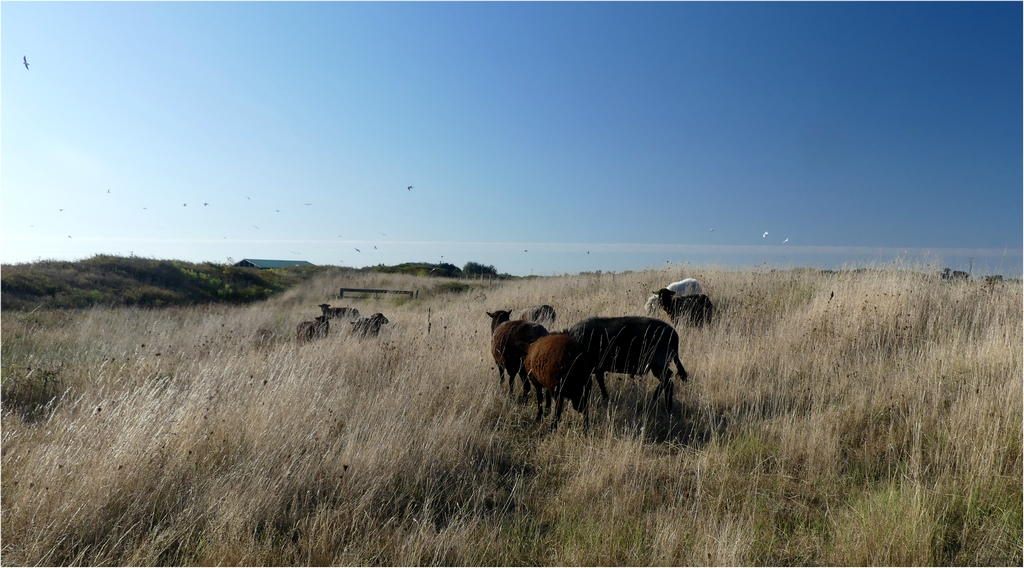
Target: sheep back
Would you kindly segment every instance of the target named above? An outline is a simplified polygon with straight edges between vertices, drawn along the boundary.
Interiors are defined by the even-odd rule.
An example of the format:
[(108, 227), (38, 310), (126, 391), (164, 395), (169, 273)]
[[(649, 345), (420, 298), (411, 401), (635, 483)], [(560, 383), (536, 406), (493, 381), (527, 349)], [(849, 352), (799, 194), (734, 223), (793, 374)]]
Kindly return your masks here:
[[(595, 366), (590, 356), (580, 343), (567, 334), (559, 333), (540, 337), (530, 345), (524, 362), (528, 375), (538, 388), (543, 387), (553, 396), (566, 398), (570, 400), (577, 411), (584, 413), (586, 387)], [(540, 404), (540, 390), (538, 390), (538, 408)]]
[(532, 322), (545, 323), (553, 323), (556, 318), (556, 312), (552, 306), (545, 304), (532, 306), (518, 310), (509, 318), (514, 320), (519, 319)]

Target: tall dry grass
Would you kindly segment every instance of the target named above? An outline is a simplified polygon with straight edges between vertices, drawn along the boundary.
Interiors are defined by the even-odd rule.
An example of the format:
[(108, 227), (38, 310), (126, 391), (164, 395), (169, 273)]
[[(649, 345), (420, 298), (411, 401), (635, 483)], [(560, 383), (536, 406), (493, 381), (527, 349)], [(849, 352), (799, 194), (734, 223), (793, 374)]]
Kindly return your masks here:
[[(348, 281), (319, 279), (263, 304), (251, 307), (3, 313), (2, 554), (3, 564), (315, 564), (617, 564), (1021, 564), (1022, 560), (1022, 292), (1020, 283), (949, 283), (907, 269), (833, 273), (676, 267), (662, 271), (558, 277), (474, 287), (462, 294), (421, 294), (420, 300), (332, 300), (339, 286), (428, 290), (436, 281), (398, 275), (364, 275)], [(648, 291), (684, 276), (697, 277), (721, 310), (717, 322), (705, 329), (680, 328), (680, 356), (692, 378), (680, 387), (672, 414), (647, 407), (655, 379), (610, 375), (608, 405), (594, 398), (589, 432), (571, 410), (555, 433), (533, 423), (533, 405), (507, 397), (489, 356), (489, 310), (549, 302), (559, 311), (558, 329), (590, 316), (641, 314)], [(383, 312), (391, 321), (378, 340), (358, 341), (333, 327), (328, 339), (296, 346), (294, 324), (317, 314), (321, 301)]]

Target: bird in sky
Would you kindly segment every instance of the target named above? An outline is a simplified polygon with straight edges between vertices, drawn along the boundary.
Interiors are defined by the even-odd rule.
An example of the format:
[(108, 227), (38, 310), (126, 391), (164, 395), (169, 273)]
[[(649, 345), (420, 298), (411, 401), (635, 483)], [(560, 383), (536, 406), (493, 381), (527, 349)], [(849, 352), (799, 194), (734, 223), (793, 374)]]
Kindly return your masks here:
[(407, 190), (411, 191), (411, 190), (413, 187), (414, 186), (409, 186), (408, 185)]
[(714, 232), (714, 231), (713, 227), (711, 230), (710, 228), (710, 232)]
[(590, 253), (590, 251), (587, 251), (588, 256)]
[(145, 210), (148, 208), (144, 207), (141, 209)]
[(204, 204), (204, 206), (208, 206), (208, 203), (204, 202), (203, 206)]
[(187, 207), (187, 203), (184, 203), (183, 206), (186, 207)]
[(280, 213), (280, 210), (276, 210), (276, 212)]
[(306, 206), (310, 206), (313, 204), (311, 203), (305, 203)]
[(762, 236), (762, 238), (766, 238), (769, 233), (766, 230)]
[(786, 238), (783, 242), (784, 245), (787, 241), (788, 243), (789, 238)]
[(29, 64), (27, 61), (27, 56), (23, 56), (23, 63), (27, 70), (29, 70)]
[(65, 209), (60, 209), (58, 210), (62, 212), (64, 210)]
[(376, 251), (377, 248), (374, 244), (374, 248)]
[(356, 251), (361, 253), (360, 249), (356, 248), (353, 249), (356, 250)]
[(255, 225), (251, 225), (254, 227), (255, 227), (258, 231), (259, 227)]
[(524, 248), (524, 253), (529, 251), (525, 249)]
[(72, 238), (69, 234), (68, 237), (68, 238)]
[(251, 200), (250, 197), (246, 196), (247, 201), (248, 200)]
[(107, 192), (109, 195), (111, 193), (109, 189), (108, 188)]

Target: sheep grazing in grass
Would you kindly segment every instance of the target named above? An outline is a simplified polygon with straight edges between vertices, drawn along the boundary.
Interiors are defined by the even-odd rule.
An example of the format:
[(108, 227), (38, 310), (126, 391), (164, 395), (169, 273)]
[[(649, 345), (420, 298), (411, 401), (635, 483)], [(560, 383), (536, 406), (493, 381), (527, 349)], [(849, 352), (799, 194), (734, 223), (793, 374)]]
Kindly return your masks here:
[(310, 341), (315, 338), (322, 338), (327, 337), (329, 330), (329, 322), (327, 316), (318, 316), (312, 321), (305, 321), (298, 324), (296, 330), (297, 339), (299, 342)]
[[(580, 343), (567, 334), (560, 333), (547, 335), (539, 338), (529, 345), (524, 364), (529, 378), (536, 390), (537, 408), (536, 421), (541, 421), (545, 409), (550, 408), (552, 396), (557, 400), (552, 430), (556, 429), (561, 416), (565, 399), (569, 399), (575, 409), (584, 416), (584, 429), (588, 424), (587, 408), (591, 384), (590, 377), (595, 368), (592, 358)], [(542, 407), (542, 390), (545, 403)]]
[(666, 288), (659, 290), (656, 294), (659, 306), (667, 313), (673, 322), (677, 324), (680, 320), (684, 320), (695, 326), (700, 326), (711, 323), (714, 310), (714, 306), (708, 297), (703, 294), (684, 296), (680, 296)]
[[(670, 290), (677, 296), (690, 296), (703, 294), (702, 286), (695, 278), (687, 278), (680, 281), (674, 282), (663, 288)], [(649, 296), (645, 306), (646, 312), (649, 316), (655, 316), (662, 303), (658, 296), (659, 292), (655, 291)]]
[(675, 363), (677, 378), (685, 382), (688, 375), (678, 357), (679, 335), (669, 323), (653, 318), (633, 316), (629, 317), (597, 317), (584, 320), (571, 327), (567, 332), (582, 345), (596, 364), (594, 373), (603, 397), (607, 402), (609, 397), (603, 381), (604, 372), (625, 373), (631, 376), (643, 375), (650, 371), (660, 380), (652, 401), (656, 400), (660, 393), (664, 393), (666, 407), (671, 410), (674, 388), (670, 363)]
[(529, 345), (541, 337), (546, 336), (548, 332), (542, 325), (521, 320), (509, 321), (510, 313), (506, 310), (498, 310), (494, 312), (486, 312), (491, 319), (492, 340), (491, 345), (491, 352), (499, 371), (499, 385), (504, 383), (506, 369), (508, 373), (509, 391), (510, 397), (514, 391), (514, 379), (518, 375), (523, 383), (523, 395), (527, 394), (530, 389), (530, 381), (523, 365)]
[(550, 325), (553, 324), (556, 318), (556, 312), (552, 306), (544, 304), (532, 306), (518, 310), (511, 315), (510, 319), (515, 320), (519, 320)]
[(322, 310), (322, 314), (330, 319), (336, 319), (354, 320), (360, 317), (359, 311), (355, 308), (347, 307), (336, 307), (332, 308), (329, 304), (320, 304), (319, 306)]
[(363, 317), (351, 322), (352, 328), (352, 333), (357, 336), (362, 338), (367, 337), (374, 337), (378, 336), (382, 325), (390, 322), (382, 313), (376, 313), (368, 317)]

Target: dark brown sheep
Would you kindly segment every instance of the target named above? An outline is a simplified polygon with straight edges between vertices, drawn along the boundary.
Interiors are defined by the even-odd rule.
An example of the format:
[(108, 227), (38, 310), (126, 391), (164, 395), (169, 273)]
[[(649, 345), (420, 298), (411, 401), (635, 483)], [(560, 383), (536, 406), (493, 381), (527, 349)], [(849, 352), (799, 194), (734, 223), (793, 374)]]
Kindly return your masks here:
[(390, 322), (382, 313), (376, 313), (369, 317), (360, 318), (353, 322), (351, 322), (352, 326), (352, 333), (360, 337), (377, 336), (382, 325)]
[(658, 301), (662, 308), (677, 325), (680, 320), (686, 321), (692, 325), (699, 326), (711, 323), (714, 311), (714, 306), (708, 297), (704, 294), (681, 296), (666, 288), (657, 291)]
[(509, 312), (505, 310), (499, 310), (493, 313), (487, 311), (492, 320), (492, 337), (491, 352), (499, 371), (499, 385), (504, 383), (506, 369), (509, 375), (509, 395), (514, 393), (514, 379), (517, 374), (523, 382), (523, 391), (524, 395), (530, 391), (530, 383), (523, 364), (529, 345), (539, 338), (547, 335), (547, 331), (542, 325), (520, 320), (508, 321)]
[(556, 407), (552, 430), (556, 429), (562, 412), (565, 399), (569, 399), (577, 411), (584, 415), (584, 429), (588, 424), (587, 410), (591, 384), (589, 379), (596, 366), (591, 357), (580, 343), (567, 334), (559, 333), (542, 336), (529, 345), (527, 355), (524, 362), (528, 375), (536, 390), (538, 412), (535, 420), (540, 421), (543, 415), (542, 400), (542, 390), (545, 398), (544, 408), (549, 408), (552, 397), (556, 398)]
[(512, 314), (510, 319), (515, 320), (521, 320), (538, 323), (553, 324), (556, 318), (556, 313), (553, 307), (545, 304), (546, 305), (537, 305), (521, 309)]
[(298, 342), (309, 341), (315, 338), (322, 338), (327, 337), (329, 330), (329, 322), (327, 316), (320, 316), (311, 321), (305, 321), (298, 324), (296, 330), (297, 338)]
[(609, 399), (602, 375), (607, 372), (625, 373), (631, 376), (642, 375), (650, 371), (660, 380), (652, 400), (656, 400), (660, 393), (664, 392), (666, 407), (671, 410), (674, 388), (670, 363), (675, 363), (677, 377), (682, 381), (686, 381), (688, 375), (678, 357), (679, 335), (669, 323), (653, 318), (632, 316), (628, 317), (597, 317), (584, 320), (571, 327), (567, 332), (582, 345), (597, 365), (594, 373), (604, 400)]

